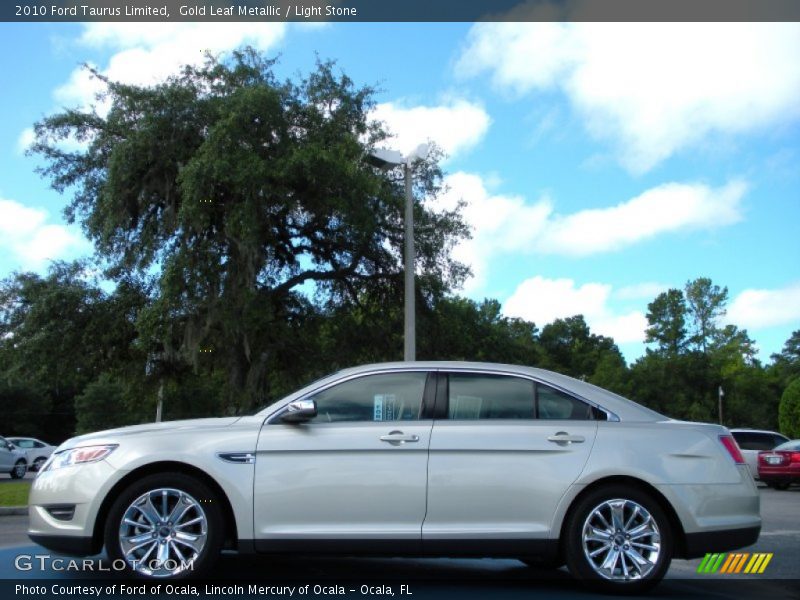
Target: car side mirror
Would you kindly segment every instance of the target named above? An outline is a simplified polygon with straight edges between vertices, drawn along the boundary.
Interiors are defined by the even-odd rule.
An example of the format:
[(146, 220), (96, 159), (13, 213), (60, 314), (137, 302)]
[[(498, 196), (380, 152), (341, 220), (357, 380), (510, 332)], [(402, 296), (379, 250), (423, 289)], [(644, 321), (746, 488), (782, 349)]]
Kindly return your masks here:
[(299, 400), (289, 403), (285, 412), (283, 412), (280, 418), (282, 422), (289, 423), (300, 423), (305, 422), (317, 416), (317, 408), (315, 400)]

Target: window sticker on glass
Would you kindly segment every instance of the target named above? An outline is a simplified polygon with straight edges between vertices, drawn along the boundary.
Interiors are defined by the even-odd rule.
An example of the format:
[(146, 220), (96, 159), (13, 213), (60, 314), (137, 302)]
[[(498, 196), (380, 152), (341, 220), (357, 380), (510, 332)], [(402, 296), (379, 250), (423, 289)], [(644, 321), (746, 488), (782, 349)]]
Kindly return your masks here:
[(396, 394), (375, 394), (373, 403), (374, 409), (373, 421), (393, 421), (399, 418), (402, 412), (402, 401), (398, 407)]

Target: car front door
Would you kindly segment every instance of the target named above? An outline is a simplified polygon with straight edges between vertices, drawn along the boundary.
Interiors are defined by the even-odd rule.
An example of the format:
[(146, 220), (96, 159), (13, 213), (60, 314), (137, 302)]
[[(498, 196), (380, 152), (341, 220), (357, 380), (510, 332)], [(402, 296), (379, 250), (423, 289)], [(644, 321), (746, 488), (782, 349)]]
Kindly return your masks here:
[(419, 550), (426, 500), (428, 446), (433, 422), (427, 414), (431, 407), (424, 402), (428, 373), (421, 371), (393, 371), (353, 377), (307, 396), (316, 402), (318, 416), (307, 422), (288, 425), (275, 416), (264, 424), (259, 435), (255, 468), (254, 521), (256, 548), (262, 551), (358, 551), (365, 548), (378, 552), (385, 543), (387, 552), (413, 552)]
[(428, 507), (423, 527), (423, 547), (429, 551), (468, 553), (515, 553), (519, 556), (539, 553), (542, 545), (537, 542), (548, 538), (556, 507), (570, 485), (578, 478), (586, 463), (596, 435), (598, 410), (560, 391), (525, 378), (505, 375), (459, 372), (439, 375), (447, 380), (438, 387), (437, 404), (443, 395), (447, 400), (446, 408), (436, 408), (440, 417), (435, 422), (430, 443)]
[(0, 438), (0, 472), (7, 473), (11, 471), (14, 463), (14, 457), (9, 444), (4, 438)]

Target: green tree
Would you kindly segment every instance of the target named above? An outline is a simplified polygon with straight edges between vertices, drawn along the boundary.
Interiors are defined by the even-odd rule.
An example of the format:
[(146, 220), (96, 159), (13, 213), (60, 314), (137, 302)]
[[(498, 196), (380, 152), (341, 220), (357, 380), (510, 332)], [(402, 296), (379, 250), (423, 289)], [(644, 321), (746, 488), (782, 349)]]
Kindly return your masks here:
[(777, 379), (779, 387), (784, 388), (794, 379), (800, 377), (800, 330), (795, 330), (786, 341), (781, 352), (771, 355), (772, 362), (771, 369), (773, 376)]
[(105, 373), (100, 375), (98, 379), (88, 384), (75, 399), (76, 425), (76, 433), (80, 434), (130, 424), (132, 420), (125, 408), (130, 404), (127, 397), (128, 389), (120, 380)]
[[(229, 409), (246, 409), (273, 396), (269, 382), (293, 322), (306, 320), (308, 306), (302, 296), (313, 295), (319, 305), (354, 301), (372, 287), (395, 287), (401, 278), (403, 181), (399, 173), (384, 173), (367, 161), (370, 150), (387, 137), (381, 125), (368, 119), (375, 98), (373, 88), (357, 86), (327, 62), (298, 82), (276, 80), (272, 63), (248, 48), (223, 61), (209, 58), (204, 67), (188, 67), (155, 88), (117, 83), (90, 69), (104, 87), (104, 95), (111, 107), (107, 115), (70, 109), (37, 122), (33, 152), (44, 157), (43, 174), (56, 190), (74, 192), (65, 215), (81, 222), (113, 279), (126, 275), (143, 279), (155, 271), (154, 299), (139, 316), (138, 327), (145, 346), (159, 348), (166, 361), (200, 366), (202, 350), (213, 346), (215, 366), (227, 372), (225, 403)], [(415, 204), (415, 237), (421, 278), (436, 281), (441, 291), (461, 282), (468, 269), (448, 258), (452, 243), (469, 232), (456, 210), (435, 211), (431, 202)], [(414, 164), (415, 197), (435, 198), (441, 189), (440, 152)], [(87, 141), (84, 151), (65, 150), (59, 141), (72, 135)]]
[(687, 312), (686, 302), (682, 291), (677, 289), (671, 289), (658, 295), (648, 306), (647, 319), (648, 323), (645, 342), (650, 343), (657, 343), (659, 351), (669, 356), (676, 356), (685, 350), (687, 342), (686, 320)]
[(786, 389), (781, 397), (779, 411), (779, 417), (780, 429), (784, 434), (793, 439), (800, 438), (800, 379), (795, 379)]
[[(542, 355), (541, 366), (584, 380), (592, 380), (605, 356), (612, 355), (610, 360), (618, 364), (624, 364), (624, 360), (612, 338), (592, 333), (583, 316), (577, 315), (564, 319), (558, 319), (543, 327), (539, 339)], [(612, 363), (602, 365), (603, 378), (609, 376), (608, 370)]]
[[(146, 301), (146, 292), (122, 280), (110, 295), (89, 280), (88, 265), (82, 262), (71, 263), (55, 262), (44, 277), (33, 273), (18, 273), (0, 282), (0, 366), (3, 379), (11, 388), (33, 390), (21, 396), (28, 399), (28, 411), (39, 411), (40, 431), (51, 440), (57, 441), (71, 434), (74, 427), (74, 398), (89, 383), (109, 369), (126, 369), (137, 363), (134, 324), (137, 312)], [(143, 362), (139, 362), (139, 372), (143, 376)]]
[(2, 380), (0, 384), (0, 408), (2, 406), (3, 436), (32, 436), (44, 438), (49, 442), (60, 441), (60, 438), (52, 437), (53, 433), (48, 419), (51, 403), (44, 390), (32, 383), (26, 382)]
[(699, 350), (706, 354), (711, 341), (717, 330), (718, 319), (726, 314), (726, 306), (728, 299), (728, 287), (721, 288), (717, 285), (713, 284), (710, 278), (701, 277), (686, 283), (685, 294), (688, 312), (692, 333), (690, 340)]
[(419, 354), (421, 358), (435, 360), (467, 360), (534, 365), (540, 362), (537, 342), (538, 331), (535, 324), (520, 319), (503, 316), (501, 304), (495, 299), (486, 299), (480, 302), (458, 297), (440, 299), (426, 311), (421, 320), (422, 335)]
[(777, 415), (778, 397), (770, 386), (768, 374), (756, 358), (755, 343), (746, 332), (733, 325), (727, 325), (716, 331), (709, 347), (710, 370), (715, 382), (724, 389), (723, 406), (724, 425), (774, 429), (777, 424)]

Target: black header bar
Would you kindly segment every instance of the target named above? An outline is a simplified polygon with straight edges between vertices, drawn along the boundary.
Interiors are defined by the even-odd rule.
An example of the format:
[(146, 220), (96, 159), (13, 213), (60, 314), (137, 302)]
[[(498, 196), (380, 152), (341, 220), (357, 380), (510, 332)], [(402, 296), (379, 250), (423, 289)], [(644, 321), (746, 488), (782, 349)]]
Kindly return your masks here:
[(163, 0), (3, 0), (0, 4), (0, 22), (83, 22), (94, 21), (137, 22), (316, 22), (466, 22), (489, 21), (519, 22), (755, 22), (800, 21), (800, 0), (488, 0), (215, 0), (211, 1)]

